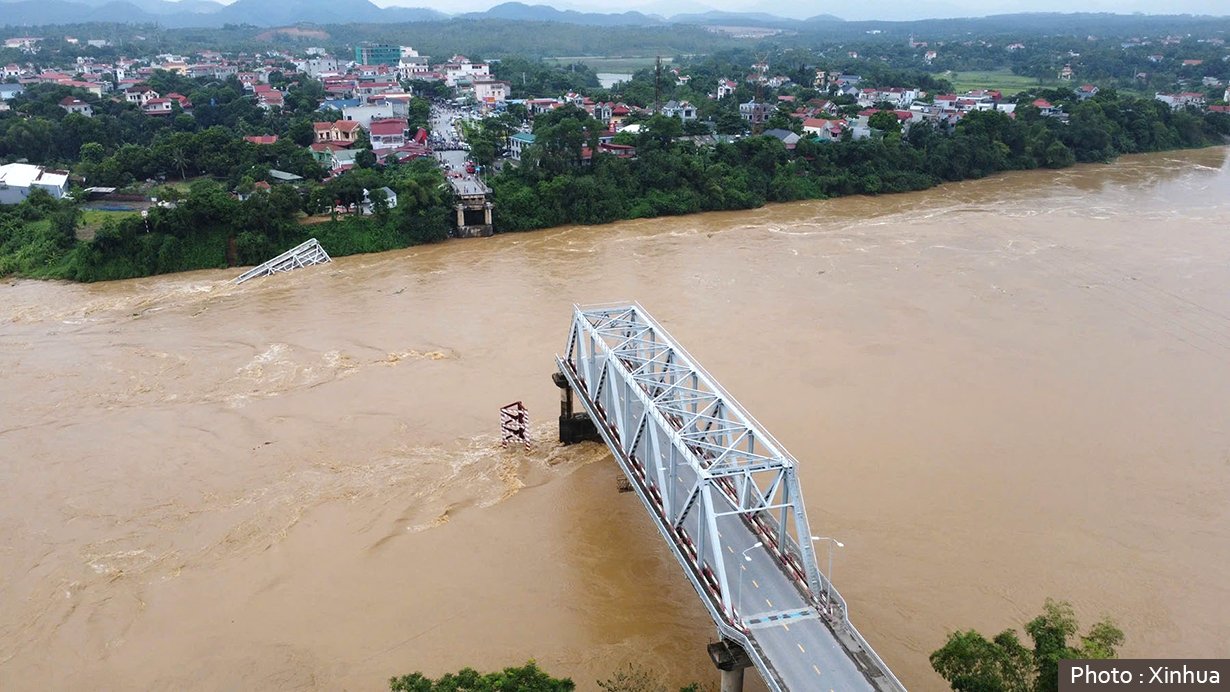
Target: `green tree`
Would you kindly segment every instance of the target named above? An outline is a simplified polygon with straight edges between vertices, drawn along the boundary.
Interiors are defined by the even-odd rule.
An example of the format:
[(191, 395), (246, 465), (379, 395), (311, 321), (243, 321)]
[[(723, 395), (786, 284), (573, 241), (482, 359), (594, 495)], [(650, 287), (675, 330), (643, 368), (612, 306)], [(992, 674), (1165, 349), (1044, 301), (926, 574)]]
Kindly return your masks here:
[(899, 133), (901, 129), (900, 121), (892, 110), (881, 110), (870, 116), (868, 121), (869, 127), (888, 133)]
[(469, 668), (433, 680), (417, 672), (389, 679), (390, 692), (570, 692), (576, 688), (570, 679), (552, 677), (540, 669), (535, 662), (531, 661), (523, 666), (506, 668), (502, 671), (483, 674)]
[(948, 681), (954, 692), (1056, 692), (1058, 688), (1058, 663), (1064, 659), (1101, 659), (1116, 658), (1116, 649), (1124, 643), (1124, 634), (1110, 619), (1103, 619), (1090, 628), (1089, 632), (1074, 642), (1078, 627), (1074, 611), (1069, 603), (1047, 599), (1042, 614), (1026, 624), (1025, 629), (1034, 644), (1032, 651), (1021, 643), (1013, 630), (1006, 630), (989, 641), (975, 630), (951, 633), (945, 645), (931, 654), (930, 659), (933, 669)]

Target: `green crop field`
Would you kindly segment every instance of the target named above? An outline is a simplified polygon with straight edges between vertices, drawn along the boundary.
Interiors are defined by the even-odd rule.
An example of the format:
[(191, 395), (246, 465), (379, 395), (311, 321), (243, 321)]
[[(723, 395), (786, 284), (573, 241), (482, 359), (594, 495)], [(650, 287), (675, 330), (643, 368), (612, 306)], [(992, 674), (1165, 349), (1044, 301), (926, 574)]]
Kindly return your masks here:
[(1038, 79), (1014, 74), (1010, 71), (1006, 70), (951, 72), (941, 73), (935, 76), (952, 81), (955, 90), (959, 93), (971, 90), (982, 89), (998, 90), (1010, 95), (1023, 91), (1046, 87), (1056, 86), (1060, 83), (1056, 79), (1038, 81)]

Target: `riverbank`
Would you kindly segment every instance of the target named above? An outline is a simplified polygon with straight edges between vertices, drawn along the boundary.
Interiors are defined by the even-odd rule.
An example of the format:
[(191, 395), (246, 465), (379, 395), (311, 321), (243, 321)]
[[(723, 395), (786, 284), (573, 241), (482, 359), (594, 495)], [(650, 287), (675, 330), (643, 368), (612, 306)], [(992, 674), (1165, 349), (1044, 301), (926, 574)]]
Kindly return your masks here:
[[(925, 190), (946, 183), (1036, 167), (1064, 168), (1083, 158), (1107, 156), (1111, 142), (1081, 141), (1090, 148), (1069, 149), (1053, 132), (1082, 135), (1091, 123), (1075, 118), (1070, 125), (1035, 116), (1032, 122), (1019, 122), (997, 112), (972, 112), (953, 135), (922, 129), (909, 136), (819, 144), (803, 139), (792, 153), (773, 137), (754, 137), (701, 149), (677, 139), (678, 120), (655, 117), (636, 139), (637, 159), (629, 160), (603, 155), (584, 167), (558, 154), (536, 156), (535, 163), (492, 175), (496, 232), (518, 232), (576, 224), (595, 225), (625, 219), (686, 215), (697, 212), (755, 209), (774, 202)], [(0, 275), (97, 281), (189, 270), (256, 264), (315, 236), (332, 257), (388, 250), (446, 238), (450, 208), (437, 192), (439, 172), (408, 165), (418, 180), (405, 182), (400, 208), (369, 217), (351, 217), (306, 227), (296, 221), (302, 201), (282, 187), (239, 202), (207, 184), (197, 184), (176, 210), (152, 210), (148, 220), (131, 218), (101, 227), (86, 241), (74, 229), (64, 231), (66, 210), (48, 202), (19, 205), (0, 219)], [(1164, 135), (1174, 128), (1173, 141), (1207, 145), (1217, 128), (1230, 128), (1230, 117), (1211, 113), (1208, 125), (1189, 114), (1164, 112), (1172, 121), (1155, 123)], [(553, 151), (549, 141), (569, 131), (569, 118), (589, 118), (576, 108), (539, 132), (543, 152)], [(382, 175), (370, 170), (357, 172), (374, 178), (365, 185), (378, 188)], [(1149, 147), (1158, 144), (1159, 131), (1149, 130)], [(1180, 130), (1186, 117), (1194, 126)], [(417, 209), (405, 202), (420, 199)]]

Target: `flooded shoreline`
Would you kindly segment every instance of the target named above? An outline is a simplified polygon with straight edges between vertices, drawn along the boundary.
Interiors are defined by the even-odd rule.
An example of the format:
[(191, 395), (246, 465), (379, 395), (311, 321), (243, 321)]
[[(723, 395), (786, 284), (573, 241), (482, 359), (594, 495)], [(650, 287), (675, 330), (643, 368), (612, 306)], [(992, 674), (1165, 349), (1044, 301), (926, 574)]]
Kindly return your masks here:
[[(1230, 399), (1230, 172), (1224, 148), (1124, 157), (1119, 163), (1006, 174), (912, 193), (779, 204), (758, 209), (563, 228), (342, 258), (332, 264), (233, 287), (234, 268), (91, 285), (21, 280), (0, 287), (0, 411), (0, 687), (380, 689), (390, 675), (518, 664), (530, 658), (587, 688), (633, 658), (681, 683), (714, 679), (703, 648), (713, 632), (705, 613), (635, 499), (615, 492), (615, 467), (599, 446), (555, 447), (552, 355), (564, 346), (571, 304), (637, 299), (797, 457), (813, 528), (847, 543), (835, 557), (835, 576), (858, 626), (910, 689), (942, 689), (925, 659), (951, 629), (975, 627), (989, 635), (1033, 617), (1047, 596), (1072, 600), (1084, 622), (1110, 613), (1126, 631), (1131, 656), (1219, 656), (1230, 623), (1230, 428), (1223, 413)], [(496, 409), (517, 398), (529, 405), (538, 443), (530, 454), (498, 449)]]

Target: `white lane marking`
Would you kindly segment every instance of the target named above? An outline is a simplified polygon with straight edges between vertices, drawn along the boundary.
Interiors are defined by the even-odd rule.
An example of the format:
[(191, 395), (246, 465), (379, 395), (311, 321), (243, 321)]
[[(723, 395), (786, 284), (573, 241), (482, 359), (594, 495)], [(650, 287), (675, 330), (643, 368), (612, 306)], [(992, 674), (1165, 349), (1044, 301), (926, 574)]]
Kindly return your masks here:
[(766, 602), (771, 609), (773, 606), (773, 605), (770, 600), (766, 598)]
[(816, 665), (813, 665), (813, 669), (817, 675), (821, 675), (821, 671), (819, 669)]
[(732, 547), (728, 545), (727, 547), (729, 552), (733, 554), (733, 552), (734, 552)]
[(752, 579), (752, 582), (755, 588), (760, 588), (758, 582), (754, 579)]
[(797, 645), (799, 649), (802, 653), (806, 653), (805, 649), (804, 648), (801, 643), (797, 643), (796, 645)]

